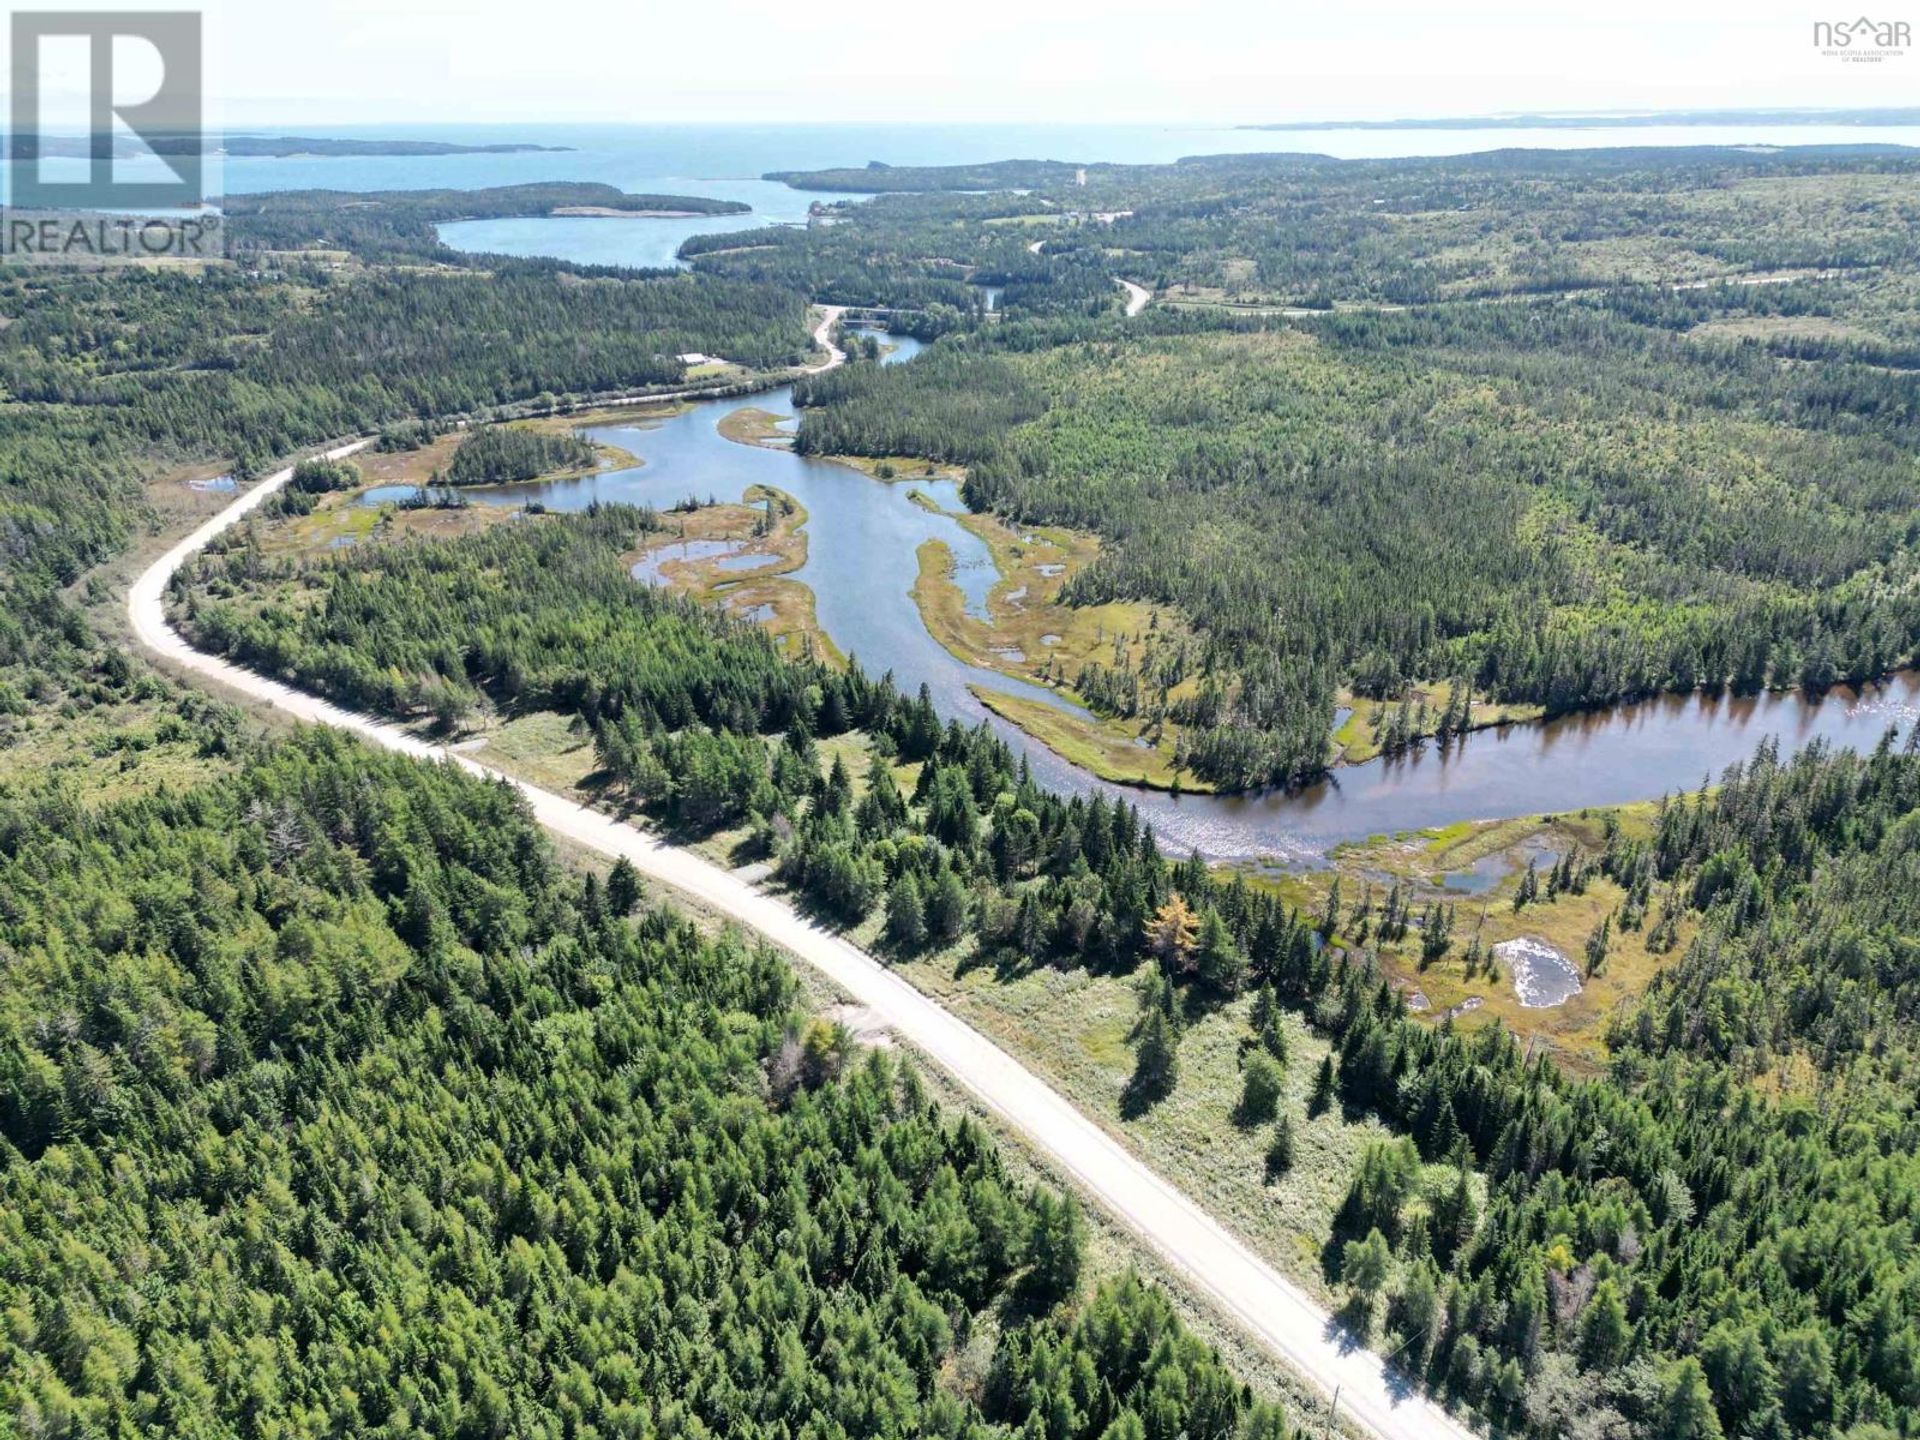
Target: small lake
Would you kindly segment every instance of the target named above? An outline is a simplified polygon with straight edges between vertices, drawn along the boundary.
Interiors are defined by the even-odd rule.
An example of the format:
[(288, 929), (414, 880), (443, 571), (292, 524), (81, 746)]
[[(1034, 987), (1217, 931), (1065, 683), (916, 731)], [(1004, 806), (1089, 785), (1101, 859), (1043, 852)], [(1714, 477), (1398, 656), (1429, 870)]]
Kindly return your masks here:
[[(1030, 762), (1039, 781), (1056, 789), (1118, 796), (1137, 806), (1165, 844), (1215, 857), (1305, 861), (1342, 842), (1428, 826), (1631, 802), (1698, 787), (1773, 735), (1790, 751), (1818, 738), (1867, 748), (1892, 724), (1911, 725), (1920, 717), (1920, 674), (1909, 672), (1861, 692), (1839, 687), (1817, 701), (1794, 692), (1744, 696), (1679, 695), (1538, 724), (1483, 731), (1390, 760), (1340, 768), (1304, 791), (1233, 796), (1171, 795), (1099, 782), (1005, 722), (991, 722)], [(681, 499), (738, 501), (753, 484), (779, 488), (808, 509), (809, 559), (794, 577), (813, 590), (819, 622), (838, 646), (874, 675), (888, 671), (909, 694), (925, 683), (943, 714), (971, 721), (991, 718), (967, 688), (972, 683), (1078, 711), (1055, 691), (957, 661), (930, 636), (911, 598), (920, 544), (932, 538), (949, 545), (968, 612), (980, 617), (997, 575), (987, 546), (957, 522), (966, 507), (956, 484), (907, 475), (887, 484), (849, 467), (770, 447), (729, 442), (716, 429), (725, 415), (753, 406), (792, 419), (789, 390), (699, 404), (661, 421), (634, 420), (588, 432), (641, 458), (643, 465), (556, 481), (463, 490), (471, 502), (579, 511), (594, 501), (650, 504), (663, 513)], [(1470, 894), (1497, 881), (1495, 862), (1455, 883)], [(905, 363), (923, 347), (901, 335), (883, 363)], [(916, 489), (933, 500), (943, 514), (913, 503)]]
[(622, 186), (640, 193), (684, 194), (743, 203), (753, 207), (749, 213), (687, 216), (533, 216), (457, 221), (437, 227), (442, 242), (462, 252), (506, 254), (521, 257), (556, 257), (580, 264), (648, 268), (676, 268), (685, 266), (678, 253), (682, 244), (692, 236), (736, 233), (779, 225), (804, 225), (812, 204), (862, 198), (833, 193), (796, 191), (782, 183), (753, 179), (708, 179), (673, 177), (659, 185), (622, 181)]

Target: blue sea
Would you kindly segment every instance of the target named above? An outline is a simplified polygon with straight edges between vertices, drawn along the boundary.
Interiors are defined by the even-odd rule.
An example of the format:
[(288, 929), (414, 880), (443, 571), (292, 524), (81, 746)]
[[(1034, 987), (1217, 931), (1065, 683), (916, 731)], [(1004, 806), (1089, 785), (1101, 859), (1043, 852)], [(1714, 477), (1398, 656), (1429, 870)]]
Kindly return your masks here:
[(247, 133), (421, 139), (473, 144), (525, 142), (568, 149), (536, 153), (422, 157), (348, 157), (228, 158), (220, 163), (225, 194), (308, 188), (355, 190), (440, 187), (473, 188), (539, 180), (599, 180), (628, 191), (696, 195), (741, 201), (753, 207), (751, 215), (690, 220), (573, 218), (468, 222), (444, 227), (448, 243), (467, 250), (550, 255), (586, 263), (668, 266), (686, 236), (804, 220), (811, 202), (831, 198), (760, 179), (771, 170), (861, 166), (875, 160), (897, 165), (950, 164), (1014, 158), (1157, 164), (1204, 153), (1310, 152), (1347, 158), (1455, 154), (1507, 148), (1589, 148), (1598, 146), (1920, 144), (1920, 127), (1734, 125), (1613, 128), (1333, 130), (1289, 131), (1135, 125), (766, 124), (740, 125), (542, 125), (486, 124), (249, 127)]

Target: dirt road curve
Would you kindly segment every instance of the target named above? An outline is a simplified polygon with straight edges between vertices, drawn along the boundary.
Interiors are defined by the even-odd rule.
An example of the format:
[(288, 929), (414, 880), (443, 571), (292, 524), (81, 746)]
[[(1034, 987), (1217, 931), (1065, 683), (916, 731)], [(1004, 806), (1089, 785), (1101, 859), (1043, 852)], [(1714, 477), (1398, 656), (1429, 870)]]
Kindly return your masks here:
[[(177, 545), (137, 579), (127, 601), (133, 629), (143, 645), (180, 668), (275, 706), (304, 722), (338, 727), (392, 751), (454, 764), (476, 775), (509, 779), (547, 829), (610, 857), (626, 856), (644, 875), (693, 895), (817, 969), (943, 1069), (983, 1104), (1076, 1180), (1082, 1190), (1241, 1326), (1248, 1335), (1338, 1400), (1339, 1413), (1368, 1433), (1393, 1440), (1466, 1440), (1472, 1433), (1425, 1399), (1404, 1393), (1371, 1352), (1344, 1347), (1323, 1311), (1146, 1164), (997, 1046), (850, 943), (800, 917), (785, 902), (706, 860), (553, 793), (497, 774), (475, 760), (193, 649), (165, 620), (162, 600), (171, 577), (188, 558), (288, 483), (291, 468), (266, 479)], [(371, 442), (362, 441), (327, 453), (342, 458)]]
[(834, 368), (844, 363), (847, 357), (844, 351), (832, 343), (831, 334), (834, 326), (845, 312), (846, 306), (823, 305), (815, 307), (823, 317), (814, 333), (814, 342), (828, 352), (826, 359), (817, 363), (800, 367), (800, 374), (817, 374)]
[(1129, 318), (1139, 315), (1150, 302), (1153, 293), (1144, 287), (1116, 276), (1115, 281), (1127, 292), (1125, 315)]

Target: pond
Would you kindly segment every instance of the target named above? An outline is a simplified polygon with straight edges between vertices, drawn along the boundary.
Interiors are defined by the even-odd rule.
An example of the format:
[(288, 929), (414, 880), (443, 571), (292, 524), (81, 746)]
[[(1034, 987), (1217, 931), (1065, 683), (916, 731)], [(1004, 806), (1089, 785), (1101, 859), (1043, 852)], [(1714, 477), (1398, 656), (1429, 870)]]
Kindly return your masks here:
[(1564, 1004), (1583, 989), (1579, 972), (1568, 958), (1546, 942), (1530, 937), (1520, 937), (1494, 945), (1493, 953), (1498, 962), (1508, 971), (1519, 1003), (1526, 1008), (1553, 1008)]
[(1440, 879), (1446, 889), (1472, 895), (1482, 895), (1491, 891), (1501, 880), (1524, 869), (1530, 862), (1539, 865), (1550, 861), (1553, 855), (1552, 847), (1544, 841), (1534, 841), (1516, 850), (1495, 851), (1458, 870), (1446, 873)]
[(650, 585), (666, 584), (663, 568), (669, 562), (712, 560), (719, 569), (727, 571), (750, 571), (775, 562), (779, 557), (765, 553), (744, 553), (747, 541), (735, 539), (688, 539), (668, 542), (651, 550), (632, 566), (630, 572), (634, 579)]

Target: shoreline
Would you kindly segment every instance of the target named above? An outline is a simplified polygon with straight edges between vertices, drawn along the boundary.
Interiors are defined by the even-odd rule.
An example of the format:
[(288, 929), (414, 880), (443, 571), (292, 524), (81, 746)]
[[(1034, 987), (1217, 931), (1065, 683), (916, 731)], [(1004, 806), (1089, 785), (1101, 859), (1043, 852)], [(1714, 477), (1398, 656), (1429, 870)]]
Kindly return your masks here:
[[(837, 986), (1017, 1132), (1190, 1287), (1193, 1293), (1325, 1395), (1344, 1400), (1348, 1422), (1389, 1440), (1472, 1440), (1474, 1431), (1406, 1383), (1382, 1355), (1351, 1339), (1336, 1318), (1183, 1190), (1004, 1047), (849, 940), (803, 917), (782, 897), (702, 856), (373, 715), (346, 710), (309, 692), (195, 648), (165, 616), (165, 598), (172, 578), (197, 552), (286, 487), (294, 471), (289, 465), (258, 483), (162, 554), (131, 583), (124, 605), (134, 640), (157, 659), (305, 721), (341, 729), (375, 746), (513, 787), (537, 824), (602, 856), (625, 858), (655, 883), (700, 901), (760, 935)], [(326, 458), (346, 458), (373, 443), (363, 439), (326, 451)]]
[(581, 218), (686, 219), (709, 218), (750, 213), (748, 209), (718, 211), (697, 210), (641, 209), (625, 209), (607, 206), (580, 205), (556, 207), (542, 215), (491, 218)]

